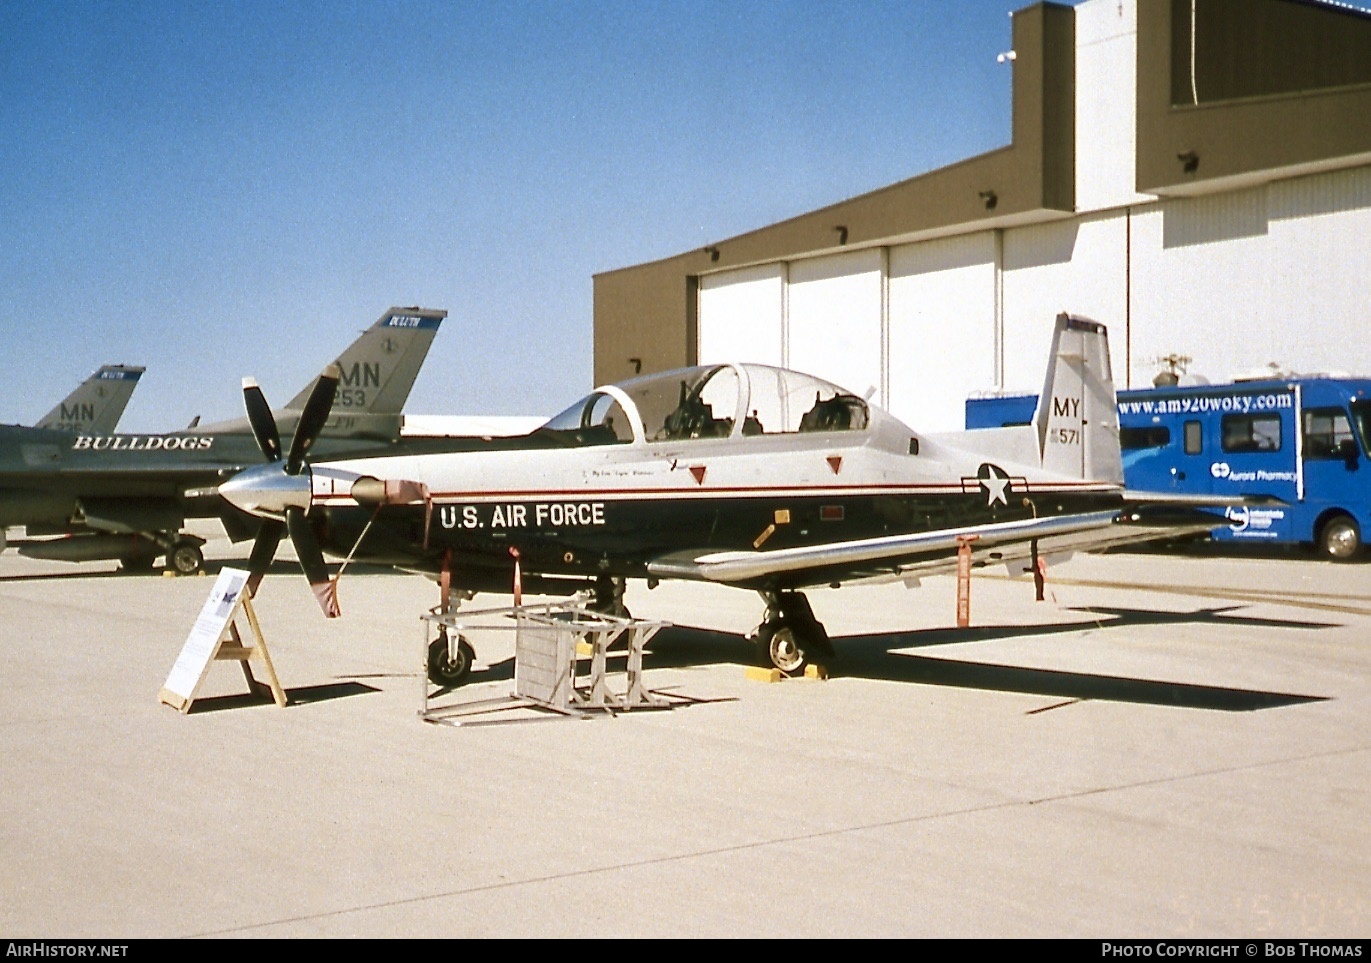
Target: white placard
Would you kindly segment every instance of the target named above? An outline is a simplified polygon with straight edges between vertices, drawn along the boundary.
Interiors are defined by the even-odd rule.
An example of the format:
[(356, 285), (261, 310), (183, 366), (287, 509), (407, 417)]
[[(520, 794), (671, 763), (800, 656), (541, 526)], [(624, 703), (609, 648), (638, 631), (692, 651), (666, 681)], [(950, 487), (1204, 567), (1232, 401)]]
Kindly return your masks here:
[[(220, 573), (164, 685), (164, 689), (185, 700), (191, 700), (209, 662), (213, 657), (224, 632), (237, 607), (250, 573), (244, 570), (224, 568)], [(243, 639), (243, 645), (252, 645), (248, 639)]]

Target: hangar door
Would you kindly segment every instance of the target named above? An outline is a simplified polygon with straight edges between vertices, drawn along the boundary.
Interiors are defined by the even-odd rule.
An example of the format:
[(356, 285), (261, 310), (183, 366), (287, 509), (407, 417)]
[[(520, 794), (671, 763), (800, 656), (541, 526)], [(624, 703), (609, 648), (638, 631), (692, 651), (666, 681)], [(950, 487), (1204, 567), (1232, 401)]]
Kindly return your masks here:
[(700, 278), (698, 289), (697, 320), (697, 357), (700, 364), (741, 361), (783, 366), (783, 328), (786, 264), (773, 264), (707, 275)]
[(884, 251), (878, 249), (792, 262), (790, 268), (788, 334), (788, 367), (821, 377), (861, 395), (873, 390), (873, 401), (885, 405), (882, 340), (884, 305)]
[(994, 236), (989, 232), (892, 247), (889, 260), (889, 317), (890, 411), (909, 425), (925, 431), (959, 431), (964, 425), (964, 402), (969, 394), (995, 387), (996, 254)]
[(700, 278), (697, 308), (697, 356), (700, 363), (743, 361), (783, 366), (813, 374), (859, 393), (876, 388), (874, 400), (884, 403), (883, 345), (884, 253), (878, 249), (721, 272)]
[(993, 233), (983, 233), (881, 249), (870, 249), (725, 272), (700, 278), (698, 309), (698, 357), (701, 363), (737, 360), (776, 364), (819, 376), (873, 400), (913, 426), (930, 431), (959, 430), (963, 423), (963, 401), (969, 393), (995, 386), (996, 251)]

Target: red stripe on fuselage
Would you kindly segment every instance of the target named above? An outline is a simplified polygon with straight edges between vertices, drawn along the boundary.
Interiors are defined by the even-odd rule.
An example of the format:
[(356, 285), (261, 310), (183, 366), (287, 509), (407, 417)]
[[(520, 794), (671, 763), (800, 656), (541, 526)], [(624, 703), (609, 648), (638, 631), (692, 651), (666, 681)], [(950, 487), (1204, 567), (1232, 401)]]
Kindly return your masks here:
[[(983, 492), (968, 489), (958, 483), (847, 486), (835, 485), (795, 488), (724, 487), (712, 488), (595, 489), (591, 488), (542, 490), (454, 491), (430, 492), (431, 503), (498, 501), (513, 499), (566, 499), (607, 498), (629, 500), (670, 498), (689, 500), (724, 497), (801, 497), (935, 495), (984, 496)], [(1029, 484), (1012, 488), (1008, 494), (1098, 493), (1102, 494), (1121, 493), (1121, 487), (1107, 483), (1091, 482), (1053, 482), (1049, 484)], [(315, 504), (346, 503), (353, 501), (350, 496), (342, 493), (315, 495)]]

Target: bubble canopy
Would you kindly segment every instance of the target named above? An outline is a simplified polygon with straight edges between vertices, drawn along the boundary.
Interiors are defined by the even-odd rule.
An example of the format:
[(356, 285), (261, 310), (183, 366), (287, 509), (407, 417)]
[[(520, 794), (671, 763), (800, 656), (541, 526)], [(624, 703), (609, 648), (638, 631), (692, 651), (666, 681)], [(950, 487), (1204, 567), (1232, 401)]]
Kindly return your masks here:
[(547, 422), (538, 432), (554, 434), (566, 445), (583, 446), (751, 437), (806, 432), (865, 431), (871, 419), (865, 400), (829, 382), (797, 372), (756, 364), (698, 366), (654, 374), (597, 389)]

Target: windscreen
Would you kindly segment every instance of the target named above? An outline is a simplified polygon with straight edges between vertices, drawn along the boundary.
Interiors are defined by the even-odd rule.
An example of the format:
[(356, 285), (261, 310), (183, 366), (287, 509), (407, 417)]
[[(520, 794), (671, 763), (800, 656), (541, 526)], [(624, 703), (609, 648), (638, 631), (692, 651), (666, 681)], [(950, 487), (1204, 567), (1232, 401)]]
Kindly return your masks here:
[(1363, 400), (1352, 401), (1350, 407), (1352, 419), (1352, 424), (1363, 452), (1371, 453), (1371, 401)]
[(571, 447), (630, 443), (633, 438), (632, 425), (621, 405), (610, 394), (595, 392), (558, 414), (537, 431), (540, 435), (553, 438)]

